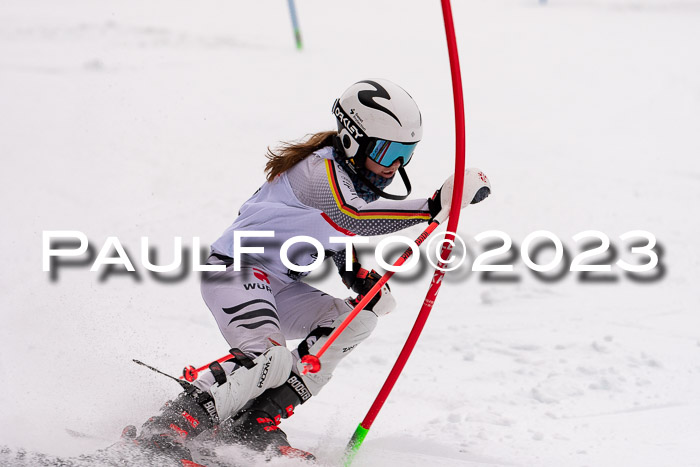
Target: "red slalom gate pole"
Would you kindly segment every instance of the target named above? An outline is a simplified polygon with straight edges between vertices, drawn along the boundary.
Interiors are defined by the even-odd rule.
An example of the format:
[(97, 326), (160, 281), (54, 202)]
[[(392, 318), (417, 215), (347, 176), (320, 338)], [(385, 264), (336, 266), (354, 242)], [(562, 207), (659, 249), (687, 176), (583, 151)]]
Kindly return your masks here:
[(465, 166), (465, 129), (464, 108), (460, 67), (451, 7), (449, 0), (441, 0), (450, 62), (454, 100), (456, 143), (454, 187), (446, 238), (441, 253), (441, 260), (435, 272), (428, 291), (415, 323), (394, 366), (363, 421), (359, 425), (348, 444), (346, 451), (345, 466), (349, 465), (362, 444), (370, 428), (401, 373), (421, 333), (436, 299), (444, 274), (444, 263), (449, 257), (457, 228), (460, 214), (463, 190)]

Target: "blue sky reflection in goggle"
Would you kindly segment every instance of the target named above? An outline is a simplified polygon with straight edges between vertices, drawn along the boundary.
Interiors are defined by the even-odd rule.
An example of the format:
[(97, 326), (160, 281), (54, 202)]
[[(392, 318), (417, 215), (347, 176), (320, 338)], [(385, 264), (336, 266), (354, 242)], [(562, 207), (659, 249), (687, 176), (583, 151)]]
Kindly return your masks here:
[(368, 156), (370, 159), (384, 167), (390, 167), (397, 159), (402, 159), (402, 166), (406, 166), (410, 160), (417, 144), (418, 143), (403, 143), (385, 140), (376, 139), (374, 144)]

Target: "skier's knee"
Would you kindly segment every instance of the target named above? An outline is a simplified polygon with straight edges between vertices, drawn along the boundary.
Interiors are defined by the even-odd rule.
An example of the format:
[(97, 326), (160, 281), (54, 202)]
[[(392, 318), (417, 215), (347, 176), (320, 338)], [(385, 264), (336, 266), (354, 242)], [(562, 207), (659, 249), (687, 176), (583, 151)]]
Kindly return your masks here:
[[(349, 352), (368, 337), (376, 327), (378, 318), (376, 314), (369, 310), (361, 310), (338, 337), (329, 349), (335, 347), (344, 354)], [(346, 312), (338, 317), (333, 323), (332, 328), (335, 329), (347, 318), (350, 312)]]
[[(332, 344), (327, 348), (324, 354), (320, 357), (321, 369), (316, 373), (303, 374), (302, 369), (297, 369), (304, 382), (313, 395), (318, 394), (322, 388), (331, 379), (333, 372), (341, 360), (369, 336), (376, 326), (377, 322), (377, 315), (370, 310), (361, 310)], [(316, 328), (300, 345), (298, 351), (300, 358), (309, 353), (314, 355), (324, 345), (332, 331), (339, 326), (350, 313), (349, 311), (338, 316), (330, 328)]]

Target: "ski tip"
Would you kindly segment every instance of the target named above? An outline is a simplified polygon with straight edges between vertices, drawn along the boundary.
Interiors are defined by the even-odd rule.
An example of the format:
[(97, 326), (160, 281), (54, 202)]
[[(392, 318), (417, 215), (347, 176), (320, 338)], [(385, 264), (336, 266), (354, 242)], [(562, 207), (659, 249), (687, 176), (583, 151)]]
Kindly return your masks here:
[(185, 467), (207, 467), (202, 464), (197, 463), (186, 459), (181, 459), (182, 466)]
[(136, 438), (137, 436), (137, 430), (135, 426), (133, 425), (127, 425), (127, 426), (123, 428), (121, 435), (122, 440), (123, 439), (132, 440)]
[(315, 461), (316, 457), (312, 454), (306, 451), (288, 446), (280, 446), (278, 447), (280, 454), (288, 458), (301, 459), (309, 461)]

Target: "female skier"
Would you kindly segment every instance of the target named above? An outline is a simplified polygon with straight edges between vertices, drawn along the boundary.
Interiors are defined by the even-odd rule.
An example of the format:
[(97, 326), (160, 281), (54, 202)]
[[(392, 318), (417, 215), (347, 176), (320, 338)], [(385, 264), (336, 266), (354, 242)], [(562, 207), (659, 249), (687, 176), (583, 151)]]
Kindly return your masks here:
[[(406, 90), (385, 79), (359, 81), (348, 88), (332, 106), (339, 130), (316, 133), (302, 143), (285, 144), (278, 152), (268, 151), (267, 182), (242, 206), (236, 220), (212, 246), (208, 264), (219, 267), (220, 271), (204, 273), (201, 285), (202, 295), (232, 351), (232, 359), (222, 364), (214, 364), (191, 387), (163, 409), (163, 413), (148, 420), (137, 440), (139, 444), (181, 459), (191, 460), (185, 441), (215, 427), (218, 440), (241, 443), (258, 450), (271, 449), (274, 454), (307, 457), (312, 455), (291, 447), (277, 425), (327, 384), (340, 360), (371, 334), (379, 317), (396, 307), (388, 285), (361, 311), (321, 358), (320, 372), (302, 374), (300, 358), (321, 348), (327, 337), (380, 278), (379, 274), (362, 269), (351, 245), (346, 266), (346, 239), (355, 236), (372, 236), (392, 233), (435, 218), (442, 209), (449, 209), (452, 196), (453, 176), (430, 198), (406, 199), (411, 189), (405, 170), (422, 135), (422, 117), (416, 104)], [(345, 285), (359, 295), (354, 299), (338, 299), (301, 282), (304, 267), (316, 262), (321, 254), (334, 259)], [(477, 176), (478, 170), (470, 169), (466, 172), (462, 207), (485, 199), (491, 191), (486, 176)], [(405, 186), (406, 195), (387, 194), (384, 190), (394, 179), (397, 171)], [(283, 249), (283, 242), (299, 235), (315, 238), (316, 246), (308, 239)], [(294, 351), (287, 350), (286, 339), (304, 339)]]

